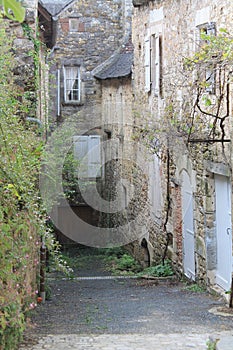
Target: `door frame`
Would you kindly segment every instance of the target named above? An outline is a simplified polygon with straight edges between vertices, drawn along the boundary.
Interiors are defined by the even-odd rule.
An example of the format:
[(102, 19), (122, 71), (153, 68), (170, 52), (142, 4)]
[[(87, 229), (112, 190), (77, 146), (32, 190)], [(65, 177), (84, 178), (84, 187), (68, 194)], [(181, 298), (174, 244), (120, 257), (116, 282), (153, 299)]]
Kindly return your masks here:
[[(231, 286), (231, 282), (233, 266), (232, 265), (233, 261), (232, 254), (232, 207), (231, 182), (229, 177), (224, 175), (214, 174), (215, 184), (215, 193), (216, 227), (216, 269), (215, 280), (216, 284), (225, 290), (229, 290)], [(221, 210), (226, 208), (224, 208), (222, 202), (227, 204), (226, 210)], [(219, 197), (222, 204), (217, 203)], [(224, 246), (224, 253), (221, 251)], [(220, 219), (218, 221), (218, 215)], [(223, 225), (225, 227), (222, 229)], [(222, 215), (227, 214), (224, 216)]]

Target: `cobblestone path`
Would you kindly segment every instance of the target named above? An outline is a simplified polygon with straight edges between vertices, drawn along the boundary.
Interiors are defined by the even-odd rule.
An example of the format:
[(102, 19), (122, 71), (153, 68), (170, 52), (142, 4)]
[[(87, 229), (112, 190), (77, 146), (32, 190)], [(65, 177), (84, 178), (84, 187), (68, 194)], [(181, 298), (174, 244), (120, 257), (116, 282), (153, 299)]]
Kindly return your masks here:
[[(133, 279), (103, 278), (107, 273), (99, 268), (93, 260), (93, 266), (79, 274), (88, 278), (69, 280), (54, 278), (50, 280), (52, 296), (46, 303), (37, 307), (33, 314), (31, 327), (27, 330), (24, 342), (18, 350), (66, 350), (70, 349), (77, 350), (184, 350), (192, 349), (207, 350), (207, 342), (210, 336), (214, 335), (220, 339), (223, 335), (232, 334), (233, 326), (233, 317), (219, 316), (209, 310), (225, 305), (222, 299), (212, 296), (207, 293), (193, 292), (186, 289), (184, 284), (177, 282), (159, 282)], [(93, 275), (99, 277), (93, 279)]]

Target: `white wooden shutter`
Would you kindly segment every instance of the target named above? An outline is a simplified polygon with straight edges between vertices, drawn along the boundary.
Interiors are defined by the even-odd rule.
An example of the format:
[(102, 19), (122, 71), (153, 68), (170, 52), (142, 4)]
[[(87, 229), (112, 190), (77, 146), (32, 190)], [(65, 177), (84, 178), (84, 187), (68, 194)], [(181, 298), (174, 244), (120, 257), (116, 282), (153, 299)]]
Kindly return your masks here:
[(207, 35), (211, 35), (215, 36), (216, 34), (216, 24), (213, 22), (211, 22), (207, 24), (206, 27), (206, 33)]
[(88, 176), (88, 159), (86, 156), (88, 153), (88, 142), (89, 136), (75, 136), (73, 137), (74, 149), (74, 158), (79, 161), (78, 170), (78, 177), (81, 178), (87, 178)]
[[(215, 93), (216, 73), (214, 67), (212, 68), (208, 68), (206, 71), (206, 81), (208, 85), (206, 88), (206, 92), (213, 94)], [(214, 22), (211, 22), (207, 24), (206, 29), (206, 33), (207, 35), (211, 35), (215, 36), (216, 34), (216, 26)]]
[(78, 170), (78, 178), (95, 178), (101, 176), (101, 156), (100, 139), (100, 135), (95, 135), (85, 136), (73, 136), (74, 150), (74, 158), (79, 161)]
[(151, 68), (151, 60), (150, 43), (150, 39), (148, 36), (145, 41), (145, 57), (144, 55), (145, 61), (144, 65), (145, 67), (145, 91), (148, 92), (150, 91), (151, 87), (151, 78), (150, 74)]
[(100, 136), (98, 135), (90, 135), (88, 141), (88, 178), (93, 178), (100, 177), (101, 175), (101, 157), (100, 140)]
[(161, 56), (160, 49), (160, 38), (161, 37), (157, 36), (155, 38), (155, 63), (154, 61), (155, 67), (155, 93), (158, 94), (160, 93), (160, 77), (160, 60)]

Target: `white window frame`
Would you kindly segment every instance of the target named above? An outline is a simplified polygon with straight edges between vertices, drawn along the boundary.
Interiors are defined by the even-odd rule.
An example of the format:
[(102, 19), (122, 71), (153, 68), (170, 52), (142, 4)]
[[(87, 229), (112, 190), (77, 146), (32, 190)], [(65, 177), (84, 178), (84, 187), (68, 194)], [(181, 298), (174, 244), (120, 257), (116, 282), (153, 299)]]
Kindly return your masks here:
[(81, 102), (81, 81), (80, 66), (70, 66), (66, 65), (68, 66), (63, 66), (64, 86), (64, 99), (65, 103), (77, 103)]
[(71, 33), (74, 32), (78, 32), (79, 30), (79, 19), (77, 18), (69, 18), (69, 30)]

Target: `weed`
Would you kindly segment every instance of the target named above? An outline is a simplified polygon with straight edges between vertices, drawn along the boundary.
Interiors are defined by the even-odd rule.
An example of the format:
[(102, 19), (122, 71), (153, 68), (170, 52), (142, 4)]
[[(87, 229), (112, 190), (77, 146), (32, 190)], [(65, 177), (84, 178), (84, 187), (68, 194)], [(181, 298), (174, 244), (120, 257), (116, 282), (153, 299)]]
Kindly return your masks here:
[(208, 340), (206, 344), (207, 346), (207, 350), (216, 350), (216, 348), (217, 340), (214, 341)]
[(126, 275), (134, 274), (140, 271), (141, 267), (139, 263), (130, 255), (128, 253), (124, 253), (122, 256), (118, 257), (114, 255), (112, 256), (108, 256), (105, 260), (108, 265), (108, 270), (112, 272), (114, 274), (128, 274)]
[(163, 263), (154, 266), (148, 267), (138, 274), (139, 276), (148, 275), (158, 277), (166, 277), (174, 275), (174, 272), (172, 268), (169, 260), (165, 260), (164, 264), (161, 264)]
[(99, 330), (106, 330), (109, 328), (107, 326), (103, 326), (97, 325), (95, 328)]
[(204, 293), (206, 291), (204, 287), (199, 285), (195, 283), (194, 283), (190, 285), (188, 285), (183, 289), (193, 292), (200, 293)]

